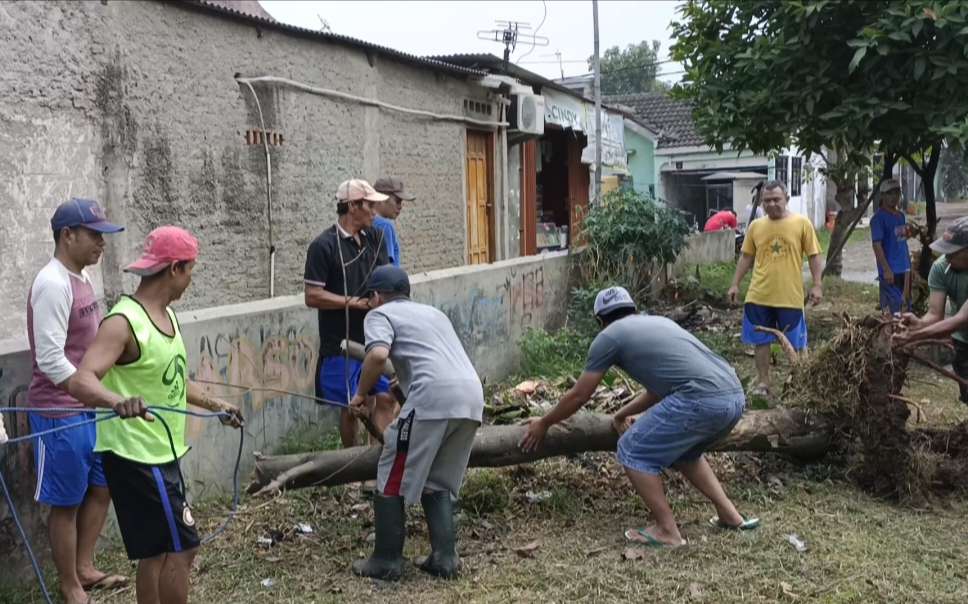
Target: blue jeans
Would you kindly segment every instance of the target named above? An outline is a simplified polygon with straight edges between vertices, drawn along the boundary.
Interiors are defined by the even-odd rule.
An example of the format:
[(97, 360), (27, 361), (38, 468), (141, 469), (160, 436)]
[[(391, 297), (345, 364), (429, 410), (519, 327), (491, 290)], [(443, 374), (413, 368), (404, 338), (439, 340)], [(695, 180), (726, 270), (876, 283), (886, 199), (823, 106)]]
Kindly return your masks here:
[(713, 444), (728, 435), (742, 415), (746, 401), (742, 390), (734, 393), (719, 393), (708, 395), (668, 395), (636, 420), (618, 441), (617, 459), (625, 467), (648, 474), (656, 475), (666, 468), (678, 462), (696, 461)]

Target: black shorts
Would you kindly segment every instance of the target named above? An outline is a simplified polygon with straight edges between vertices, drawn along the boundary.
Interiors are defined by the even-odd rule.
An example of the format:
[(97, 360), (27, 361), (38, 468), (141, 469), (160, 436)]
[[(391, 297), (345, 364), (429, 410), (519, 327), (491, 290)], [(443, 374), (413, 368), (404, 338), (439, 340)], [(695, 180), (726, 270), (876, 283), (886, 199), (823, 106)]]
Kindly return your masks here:
[(107, 452), (103, 456), (104, 469), (122, 537), (129, 559), (136, 560), (151, 558), (164, 554), (181, 552), (197, 548), (200, 543), (193, 516), (183, 494), (178, 461), (156, 466), (137, 463)]

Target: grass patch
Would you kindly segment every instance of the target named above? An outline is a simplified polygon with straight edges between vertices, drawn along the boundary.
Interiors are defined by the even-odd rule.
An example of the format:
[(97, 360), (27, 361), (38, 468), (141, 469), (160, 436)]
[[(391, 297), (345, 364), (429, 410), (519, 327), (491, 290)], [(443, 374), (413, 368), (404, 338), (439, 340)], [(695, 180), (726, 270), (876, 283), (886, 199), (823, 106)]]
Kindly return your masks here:
[(298, 427), (289, 433), (274, 451), (276, 455), (296, 454), (322, 450), (336, 450), (342, 446), (338, 428), (331, 426), (325, 426), (315, 423), (310, 423)]
[[(603, 454), (576, 460), (546, 460), (519, 472), (486, 470), (512, 493), (503, 512), (481, 517), (465, 513), (459, 524), (463, 572), (456, 581), (436, 581), (407, 564), (402, 582), (385, 583), (355, 578), (349, 570), (350, 562), (371, 552), (372, 516), (348, 511), (359, 502), (357, 489), (310, 489), (291, 492), (260, 508), (264, 501), (248, 500), (231, 530), (201, 550), (192, 578), (191, 601), (263, 604), (267, 602), (457, 602), (614, 601), (653, 600), (721, 603), (797, 601), (846, 602), (963, 602), (968, 596), (968, 542), (961, 538), (968, 502), (956, 498), (929, 512), (911, 512), (869, 497), (823, 465), (798, 468), (766, 456), (714, 454), (712, 462), (739, 509), (762, 517), (763, 527), (747, 534), (716, 530), (705, 523), (714, 510), (672, 472), (668, 481), (668, 495), (690, 546), (674, 551), (643, 550), (643, 559), (624, 560), (624, 529), (648, 524), (648, 516), (611, 455)], [(411, 559), (428, 551), (426, 528), (417, 508), (410, 508), (404, 557)], [(570, 492), (563, 501), (581, 500), (581, 507), (561, 502), (561, 514), (542, 504), (529, 503), (519, 495), (528, 489)], [(134, 573), (120, 549), (112, 549), (98, 559), (104, 569)], [(40, 602), (38, 591), (32, 586), (0, 594), (3, 602)], [(99, 603), (124, 604), (133, 601), (133, 591), (99, 594)], [(255, 540), (273, 530), (289, 532), (281, 542), (268, 549)], [(805, 553), (798, 553), (785, 539), (794, 532), (809, 546)], [(310, 523), (315, 533), (301, 537), (291, 533), (294, 522)], [(521, 556), (515, 550), (537, 541), (533, 557)], [(202, 533), (209, 532), (220, 519), (200, 520)], [(261, 586), (262, 579), (273, 579), (271, 588)]]
[(489, 469), (473, 469), (469, 471), (461, 491), (461, 508), (471, 514), (478, 516), (493, 514), (502, 512), (509, 506), (511, 498), (510, 494), (512, 488), (511, 481), (505, 473), (499, 470)]

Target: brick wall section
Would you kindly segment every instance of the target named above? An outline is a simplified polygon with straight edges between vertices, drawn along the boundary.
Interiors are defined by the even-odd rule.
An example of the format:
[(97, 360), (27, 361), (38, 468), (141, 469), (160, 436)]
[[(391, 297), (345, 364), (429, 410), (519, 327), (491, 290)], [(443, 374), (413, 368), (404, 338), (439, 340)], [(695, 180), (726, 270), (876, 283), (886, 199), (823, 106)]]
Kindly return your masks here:
[[(268, 295), (268, 242), (262, 146), (244, 144), (245, 130), (260, 127), (251, 93), (232, 78), (237, 72), (245, 76), (274, 75), (424, 110), (460, 115), (463, 97), (485, 100), (485, 92), (472, 82), (372, 54), (372, 67), (364, 51), (268, 29), (166, 3), (48, 3), (0, 4), (0, 57), (6, 66), (0, 75), (0, 189), (6, 203), (0, 205), (0, 311), (5, 315), (0, 339), (23, 335), (26, 293), (33, 275), (49, 258), (53, 247), (47, 223), (56, 203), (73, 194), (101, 199), (111, 218), (128, 226), (127, 232), (112, 239), (97, 280), (109, 299), (134, 287), (135, 280), (118, 268), (135, 256), (145, 233), (159, 224), (178, 223), (194, 231), (202, 243), (202, 257), (182, 308), (195, 308), (262, 298)], [(405, 208), (399, 224), (406, 267), (418, 271), (461, 265), (465, 259), (464, 124), (430, 121), (312, 95), (291, 89), (258, 85), (267, 128), (284, 134), (285, 144), (271, 148), (273, 171), (273, 229), (276, 248), (276, 295), (300, 292), (307, 243), (335, 220), (333, 193), (340, 180), (352, 177), (399, 176), (419, 199)]]

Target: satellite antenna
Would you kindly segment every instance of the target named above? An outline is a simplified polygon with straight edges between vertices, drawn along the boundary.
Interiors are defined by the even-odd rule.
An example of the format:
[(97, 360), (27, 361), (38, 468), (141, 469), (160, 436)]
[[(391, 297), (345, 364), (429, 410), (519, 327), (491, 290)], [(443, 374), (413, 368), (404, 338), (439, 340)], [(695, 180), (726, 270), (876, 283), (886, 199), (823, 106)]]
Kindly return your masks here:
[(547, 37), (535, 35), (526, 31), (532, 29), (529, 23), (517, 21), (497, 20), (496, 23), (499, 28), (488, 30), (478, 30), (477, 35), (478, 39), (502, 43), (505, 47), (503, 57), (505, 69), (509, 62), (510, 55), (514, 50), (518, 41), (529, 43), (535, 46), (546, 46), (550, 43)]

